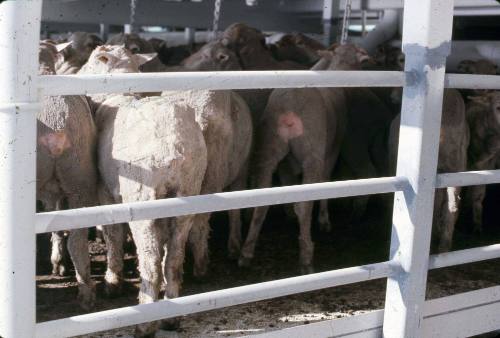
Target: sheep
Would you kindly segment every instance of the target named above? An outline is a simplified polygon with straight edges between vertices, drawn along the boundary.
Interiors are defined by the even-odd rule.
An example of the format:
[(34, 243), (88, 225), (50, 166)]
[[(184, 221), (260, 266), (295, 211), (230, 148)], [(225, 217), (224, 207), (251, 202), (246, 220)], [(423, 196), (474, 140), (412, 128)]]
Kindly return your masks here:
[(274, 44), (270, 45), (270, 49), (274, 58), (280, 61), (292, 61), (309, 67), (315, 64), (320, 58), (318, 51), (327, 49), (324, 45), (319, 42), (300, 33), (285, 34), (281, 39)]
[(92, 51), (98, 46), (103, 44), (103, 41), (98, 37), (96, 35), (84, 32), (75, 32), (69, 36), (70, 46), (62, 51), (62, 58), (56, 63), (56, 72), (61, 75), (68, 74), (75, 74), (86, 62)]
[[(37, 198), (43, 205), (45, 211), (52, 211), (60, 208), (62, 202), (66, 198), (69, 208), (75, 208), (93, 206), (97, 200), (97, 168), (95, 160), (96, 131), (90, 108), (84, 96), (52, 96), (42, 98), (42, 108), (37, 115)], [(70, 231), (68, 242), (68, 250), (74, 263), (79, 292), (78, 297), (83, 309), (88, 310), (94, 306), (95, 298), (95, 286), (90, 274), (90, 259), (88, 254), (87, 237), (87, 228)], [(56, 46), (49, 43), (40, 43), (40, 73), (46, 75), (55, 74), (55, 66), (57, 51)], [(67, 270), (62, 261), (63, 246), (65, 245), (62, 233), (53, 233), (52, 238), (52, 255), (53, 273), (64, 274)]]
[[(438, 173), (458, 172), (467, 170), (467, 151), (469, 144), (470, 136), (469, 129), (466, 118), (466, 112), (464, 100), (459, 92), (453, 89), (448, 89), (444, 91), (440, 141), (439, 146)], [(433, 231), (434, 235), (438, 240), (438, 252), (446, 252), (451, 249), (455, 225), (459, 214), (461, 187), (449, 187), (436, 190), (434, 208), (434, 224)], [(389, 139), (390, 166), (394, 171), (397, 158), (397, 147), (399, 135), (400, 114), (392, 122)]]
[[(200, 194), (207, 164), (207, 149), (201, 129), (195, 119), (194, 110), (179, 100), (172, 104), (167, 97), (158, 96), (142, 98), (132, 95), (105, 95), (93, 99), (97, 102), (96, 120), (99, 134), (98, 147), (98, 165), (102, 180), (102, 188), (115, 203), (153, 200), (168, 197), (180, 197)], [(192, 214), (165, 220), (137, 220), (129, 223), (137, 249), (141, 282), (139, 297), (139, 304), (157, 301), (161, 285), (162, 275), (166, 283), (165, 298), (173, 298), (178, 296), (181, 288), (185, 246), (195, 218)], [(132, 54), (122, 46), (106, 46), (97, 47), (79, 74), (96, 74), (119, 72), (139, 72), (139, 66), (152, 59), (150, 55)], [(159, 323), (145, 323), (136, 326), (136, 337), (153, 336)]]
[[(121, 33), (111, 37), (110, 37), (106, 43), (109, 45), (124, 45), (128, 49), (134, 54), (138, 53), (145, 54), (152, 54), (156, 52), (153, 45), (148, 41), (142, 38), (137, 34), (133, 33), (129, 34)], [(157, 55), (151, 59), (151, 60), (140, 66), (140, 72), (163, 72), (169, 70), (160, 60)]]
[[(469, 97), (469, 101), (466, 114), (471, 133), (470, 144), (468, 151), (468, 170), (486, 170), (495, 169), (500, 158), (500, 91), (494, 91), (480, 96)], [(473, 230), (477, 232), (482, 232), (483, 205), (486, 189), (484, 185), (468, 187), (467, 192), (467, 203), (472, 205)]]
[[(220, 40), (223, 44), (237, 55), (242, 68), (245, 70), (279, 70), (302, 69), (307, 69), (307, 67), (290, 61), (277, 61), (272, 55), (265, 42), (265, 37), (263, 33), (256, 29), (241, 23), (236, 23), (229, 26), (222, 34)], [(237, 92), (244, 98), (253, 114), (253, 121), (255, 128), (259, 125), (265, 107), (271, 91), (270, 89), (260, 89), (258, 90), (238, 90)]]
[[(307, 88), (303, 89), (276, 89), (272, 91), (260, 125), (256, 131), (255, 152), (252, 161), (252, 181), (256, 188), (270, 187), (273, 172), (277, 170), (281, 163), (298, 169), (302, 176), (302, 183), (311, 183), (328, 180), (339, 153), (345, 130), (346, 98), (344, 90), (340, 88)], [(313, 257), (314, 245), (311, 238), (311, 217), (313, 202), (302, 202), (294, 204), (294, 210), (299, 219), (300, 231), (299, 241), (300, 249), (300, 272), (310, 274), (313, 270)], [(261, 228), (269, 206), (255, 208), (249, 230), (238, 262), (241, 267), (248, 266), (254, 255), (255, 247)], [(328, 69), (333, 61), (325, 58), (320, 61), (315, 69)]]
[[(370, 88), (345, 88), (348, 112), (346, 136), (342, 145), (340, 156), (341, 162), (355, 178), (369, 178), (377, 176), (384, 176), (387, 172), (387, 136), (394, 114), (378, 96), (374, 94)], [(367, 64), (372, 62), (366, 51), (354, 45), (349, 44), (345, 45), (334, 45), (329, 48), (336, 56), (337, 62), (330, 68), (337, 70), (360, 70)], [(353, 208), (350, 220), (358, 220), (364, 215), (370, 196), (365, 196), (353, 198)]]
[[(252, 116), (246, 102), (235, 91), (198, 91), (184, 93), (166, 92), (162, 95), (170, 97), (173, 101), (182, 99), (195, 109), (197, 120), (204, 134), (208, 152), (208, 162), (206, 174), (202, 187), (202, 194), (219, 192), (224, 189), (237, 190), (245, 189), (247, 184), (247, 172), (253, 134)], [(182, 62), (181, 70), (198, 71), (240, 69), (236, 55), (226, 48), (218, 41), (212, 41), (204, 46), (197, 52)], [(208, 221), (211, 214), (198, 215), (190, 237), (190, 241), (195, 260), (194, 275), (198, 277), (205, 275), (208, 264), (208, 248), (207, 244), (209, 227)], [(240, 210), (229, 210), (230, 230), (228, 245), (229, 258), (238, 258), (241, 243), (241, 227)]]

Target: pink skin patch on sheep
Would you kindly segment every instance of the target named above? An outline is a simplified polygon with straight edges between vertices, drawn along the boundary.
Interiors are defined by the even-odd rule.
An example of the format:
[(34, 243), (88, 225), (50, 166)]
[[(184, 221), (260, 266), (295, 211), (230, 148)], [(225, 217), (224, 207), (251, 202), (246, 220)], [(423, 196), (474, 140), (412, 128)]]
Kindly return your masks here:
[(50, 154), (54, 157), (60, 156), (65, 150), (71, 147), (71, 143), (65, 132), (56, 132), (54, 133), (50, 133), (40, 137), (39, 140), (42, 145), (48, 149)]
[(303, 123), (300, 117), (296, 113), (292, 112), (286, 112), (288, 113), (281, 114), (278, 118), (278, 134), (285, 142), (291, 139), (301, 136), (304, 132)]

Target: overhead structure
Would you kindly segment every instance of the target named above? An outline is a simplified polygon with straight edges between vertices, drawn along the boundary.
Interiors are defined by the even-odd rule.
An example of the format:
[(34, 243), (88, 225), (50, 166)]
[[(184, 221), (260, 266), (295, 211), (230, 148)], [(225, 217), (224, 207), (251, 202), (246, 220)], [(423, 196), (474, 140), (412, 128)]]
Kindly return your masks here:
[[(220, 21), (219, 28), (223, 29), (233, 22), (243, 22), (267, 31), (299, 31), (307, 33), (323, 33), (322, 19), (325, 19), (325, 0), (312, 0), (260, 1), (257, 5), (249, 6), (247, 0), (224, 0), (224, 17)], [(131, 7), (123, 5), (122, 1), (98, 0), (91, 1), (83, 0), (74, 0), (68, 1), (52, 0), (43, 2), (43, 21), (45, 25), (58, 24), (74, 25), (81, 24), (94, 24), (98, 32), (98, 23), (103, 23), (122, 26), (129, 23)], [(155, 26), (188, 27), (211, 30), (213, 21), (212, 15), (206, 15), (213, 12), (215, 0), (191, 1), (179, 1), (150, 0), (137, 3), (134, 24), (140, 26)], [(352, 22), (362, 24), (362, 14), (364, 10), (367, 24), (374, 24), (378, 21), (380, 12), (389, 9), (402, 9), (403, 0), (352, 0)], [(500, 15), (500, 4), (495, 0), (455, 0), (455, 15)], [(331, 0), (333, 12), (330, 17), (333, 24), (335, 19), (341, 17), (347, 0)], [(334, 11), (337, 4), (341, 7), (339, 11)]]

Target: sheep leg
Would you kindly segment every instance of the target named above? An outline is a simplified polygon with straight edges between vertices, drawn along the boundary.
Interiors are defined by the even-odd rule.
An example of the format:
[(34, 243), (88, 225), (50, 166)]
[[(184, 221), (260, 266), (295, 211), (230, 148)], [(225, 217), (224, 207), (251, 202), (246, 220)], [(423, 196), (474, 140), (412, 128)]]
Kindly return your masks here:
[[(326, 232), (332, 232), (332, 226), (330, 217), (329, 212), (328, 204), (328, 200), (319, 200), (319, 212), (318, 219), (320, 230)], [(338, 159), (340, 149), (338, 146), (334, 151), (331, 156), (326, 155), (325, 162), (325, 168), (324, 172), (323, 181), (329, 181), (334, 167)]]
[(90, 259), (88, 249), (88, 231), (87, 227), (82, 229), (72, 230), (69, 235), (68, 242), (68, 249), (75, 268), (77, 283), (78, 281), (78, 299), (81, 307), (87, 311), (91, 310), (95, 304), (95, 285), (91, 278), (90, 267)]
[[(239, 209), (228, 210), (229, 222), (229, 226), (228, 251), (228, 255), (230, 259), (237, 259), (239, 255), (241, 247), (242, 240), (241, 227), (241, 210)], [(234, 183), (230, 187), (230, 191), (236, 191), (245, 189), (247, 184), (247, 167), (245, 164), (245, 168)]]
[[(260, 143), (256, 145), (256, 150), (254, 154), (253, 163), (255, 163), (255, 175), (253, 178), (254, 182), (253, 187), (258, 188), (270, 187), (272, 183), (272, 176), (279, 164), (285, 157), (289, 151), (289, 144), (276, 137), (271, 129), (264, 128), (264, 134), (259, 136)], [(254, 209), (248, 233), (241, 251), (238, 263), (239, 267), (248, 267), (254, 256), (255, 248), (262, 226), (268, 210), (270, 206), (263, 206)]]
[[(306, 202), (294, 203), (294, 209), (299, 221), (300, 235), (299, 233), (300, 261), (300, 270), (302, 274), (308, 274), (313, 272), (313, 266), (314, 244), (311, 237), (311, 225), (313, 202), (310, 201)], [(308, 160), (304, 162), (303, 169), (303, 184), (308, 184), (318, 182), (321, 178), (323, 174), (323, 164), (321, 161), (313, 160)]]
[(483, 185), (479, 185), (477, 186), (473, 186), (469, 188), (469, 190), (472, 202), (473, 230), (478, 233), (482, 233), (483, 211), (483, 202), (485, 197), (486, 191), (486, 187)]
[[(289, 162), (286, 159), (279, 164), (277, 170), (278, 175), (280, 182), (282, 186), (289, 186), (299, 184), (301, 183), (293, 173), (293, 170)], [(295, 221), (296, 217), (292, 204), (284, 204), (283, 207), (286, 214), (289, 219)]]
[[(138, 221), (130, 222), (130, 228), (137, 247), (138, 262), (138, 266), (141, 278), (141, 284), (138, 298), (140, 304), (151, 303), (157, 301), (161, 285), (162, 277), (162, 270), (161, 266), (163, 254), (163, 246), (161, 242), (162, 236), (158, 228), (155, 220), (146, 220), (144, 221)], [(137, 325), (135, 331), (135, 337), (153, 337), (159, 326), (159, 322), (151, 322)]]
[(198, 214), (194, 216), (194, 223), (192, 227), (191, 232), (189, 235), (189, 242), (191, 250), (192, 251), (194, 260), (193, 273), (196, 278), (201, 278), (206, 275), (209, 263), (209, 258), (208, 241), (210, 230), (209, 217), (210, 219), (210, 213), (206, 213), (202, 214)]
[[(170, 228), (170, 234), (167, 245), (167, 249), (164, 267), (164, 279), (166, 284), (165, 299), (169, 299), (178, 297), (182, 286), (183, 276), (183, 266), (185, 258), (185, 252), (186, 244), (191, 237), (190, 233), (195, 217), (191, 215), (189, 216), (185, 216), (177, 217)], [(162, 328), (166, 330), (172, 330), (178, 328), (180, 324), (179, 318), (171, 318), (162, 321)], [(205, 273), (207, 267), (205, 266)]]
[[(123, 260), (124, 256), (125, 224), (114, 224), (116, 225), (98, 226), (97, 228), (102, 234), (106, 243), (107, 253), (107, 269), (105, 275), (105, 291), (109, 298), (119, 295), (121, 293), (123, 281)], [(98, 186), (98, 195), (100, 204), (104, 205), (112, 204), (116, 201), (102, 184)]]
[[(88, 231), (87, 227), (82, 229), (73, 230), (69, 233), (68, 244), (68, 250), (74, 265), (79, 290), (78, 295), (78, 299), (82, 308), (88, 311), (94, 307), (95, 303), (95, 283), (91, 280), (90, 261), (88, 243)], [(68, 195), (68, 204), (70, 209), (91, 206), (95, 201), (95, 194), (91, 191), (86, 191), (84, 187), (74, 191), (79, 191), (81, 195)]]
[(107, 251), (107, 269), (105, 275), (105, 291), (109, 298), (110, 297), (118, 296), (122, 292), (123, 278), (124, 236), (123, 224), (118, 224), (114, 225), (102, 226), (102, 233), (105, 240)]
[(441, 222), (440, 227), (439, 242), (439, 246), (438, 248), (439, 252), (447, 252), (451, 250), (455, 225), (459, 214), (460, 192), (461, 189), (456, 187), (449, 187), (441, 193), (446, 194), (446, 195), (439, 211), (441, 214), (439, 218)]
[(67, 239), (63, 231), (56, 232), (52, 232), (51, 237), (51, 253), (52, 275), (65, 276), (67, 273), (65, 254), (67, 246)]
[[(238, 263), (239, 267), (248, 267), (254, 256), (255, 248), (262, 226), (269, 208), (269, 206), (262, 206), (254, 209), (248, 233), (241, 251)], [(256, 185), (258, 188), (262, 188), (271, 186), (272, 180), (272, 175), (281, 158), (275, 157), (275, 163), (270, 162), (270, 165), (265, 167), (259, 172)]]

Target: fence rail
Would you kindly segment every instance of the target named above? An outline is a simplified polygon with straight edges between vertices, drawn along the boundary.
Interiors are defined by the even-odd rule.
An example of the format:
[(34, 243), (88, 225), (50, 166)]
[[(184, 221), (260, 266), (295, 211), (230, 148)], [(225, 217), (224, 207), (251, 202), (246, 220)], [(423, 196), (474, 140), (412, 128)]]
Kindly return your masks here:
[[(155, 303), (132, 306), (77, 316), (37, 324), (37, 337), (63, 337), (86, 334), (93, 332), (109, 330), (135, 324), (190, 314), (290, 295), (388, 277), (398, 272), (402, 267), (396, 262), (387, 261), (373, 264), (318, 273), (226, 289), (160, 301)], [(429, 260), (429, 269), (435, 269), (490, 259), (500, 258), (500, 244), (483, 247), (457, 251), (431, 256)]]
[[(381, 278), (388, 278), (385, 310), (335, 321), (329, 321), (267, 334), (273, 336), (304, 334), (308, 336), (377, 337), (383, 332), (385, 337), (433, 337), (440, 334), (455, 336), (478, 334), (500, 328), (500, 286), (425, 302), (426, 275), (428, 270), (500, 257), (500, 244), (428, 256), (435, 188), (500, 183), (500, 170), (436, 174), (443, 88), (500, 89), (500, 76), (445, 74), (446, 56), (449, 52), (454, 0), (405, 0), (405, 20), (403, 36), (403, 49), (407, 54), (405, 71), (294, 71), (184, 72), (137, 74), (69, 75), (37, 76), (38, 36), (40, 28), (41, 0), (2, 1), (0, 9), (0, 51), (3, 56), (0, 65), (0, 130), (4, 136), (0, 141), (0, 182), (3, 194), (0, 200), (0, 213), (4, 222), (0, 228), (0, 302), (6, 305), (0, 315), (0, 337), (63, 337), (88, 333), (304, 292)], [(40, 95), (72, 95), (101, 93), (154, 92), (169, 90), (300, 88), (308, 87), (404, 87), (397, 176), (242, 191), (68, 210), (36, 214), (34, 208), (36, 175), (35, 170), (36, 127), (35, 110)], [(396, 193), (389, 261), (250, 285), (72, 317), (35, 324), (35, 233), (75, 229), (83, 227), (257, 206), (391, 192)], [(23, 250), (15, 250), (18, 242), (28, 246)], [(454, 325), (442, 325), (445, 320)]]
[[(423, 328), (423, 337), (430, 338), (453, 337), (468, 337), (495, 330), (500, 327), (500, 318), (498, 314), (500, 310), (500, 286), (488, 288), (430, 300), (426, 301), (424, 305)], [(343, 318), (323, 321), (306, 325), (301, 325), (285, 329), (247, 336), (244, 338), (279, 338), (300, 337), (323, 338), (378, 338), (382, 336), (384, 309)]]
[(38, 213), (36, 217), (36, 233), (75, 229), (79, 228), (141, 220), (179, 216), (191, 214), (227, 210), (314, 200), (394, 192), (402, 190), (407, 184), (407, 179), (396, 177), (387, 177), (358, 180), (353, 180), (269, 188), (229, 192), (195, 196), (163, 199), (159, 200), (108, 205), (42, 213)]
[[(44, 95), (80, 95), (102, 93), (131, 93), (163, 91), (202, 90), (208, 89), (217, 90), (240, 89), (289, 88), (334, 87), (404, 87), (406, 75), (402, 71), (298, 71), (290, 70), (288, 71), (230, 71), (208, 72), (181, 72), (120, 74), (84, 75), (40, 75), (39, 86)], [(445, 78), (445, 88), (500, 89), (500, 76), (486, 75), (447, 74)]]

